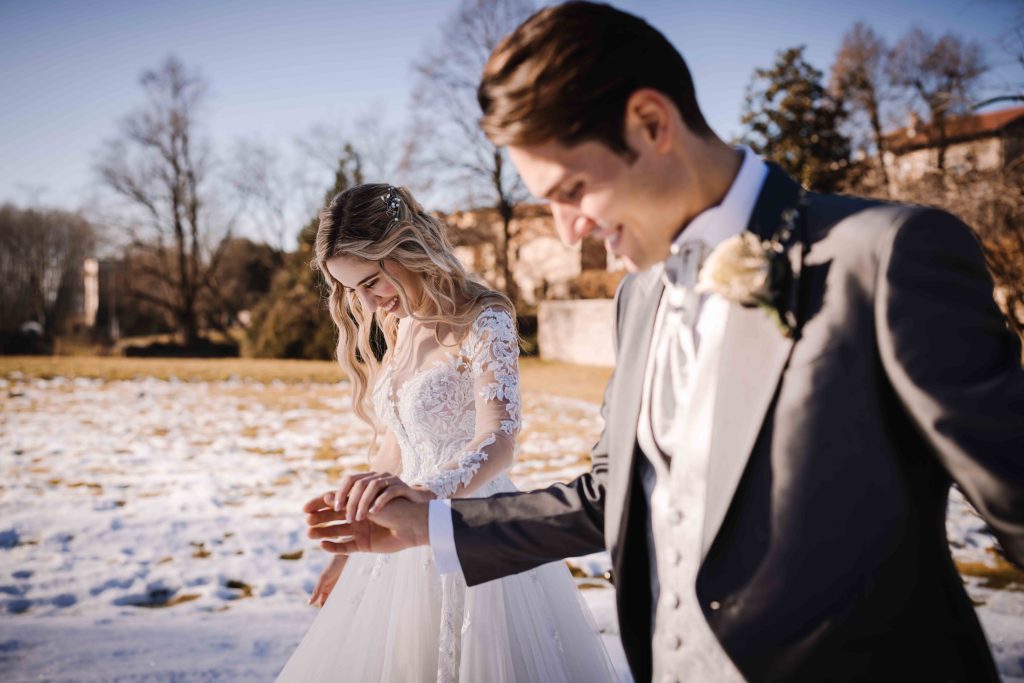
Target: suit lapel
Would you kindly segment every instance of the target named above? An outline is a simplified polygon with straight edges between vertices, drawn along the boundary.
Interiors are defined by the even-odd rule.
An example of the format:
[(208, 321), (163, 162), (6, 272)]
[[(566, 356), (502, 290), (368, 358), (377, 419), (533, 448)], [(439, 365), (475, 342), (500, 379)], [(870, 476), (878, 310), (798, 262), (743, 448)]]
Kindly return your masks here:
[(627, 526), (621, 518), (627, 509), (629, 487), (633, 479), (634, 462), (636, 455), (636, 433), (641, 403), (644, 376), (658, 307), (663, 291), (659, 270), (655, 268), (638, 276), (629, 298), (617, 355), (616, 389), (608, 420), (614, 422), (609, 450), (610, 456), (624, 465), (616, 468), (616, 475), (609, 480), (608, 500), (624, 506), (620, 512), (606, 515), (606, 525), (623, 524), (617, 529), (606, 529), (608, 539), (615, 539), (621, 548), (621, 534)]
[[(713, 420), (707, 487), (707, 497), (702, 540), (702, 560), (707, 554), (724, 520), (749, 459), (795, 341), (784, 336), (766, 312), (759, 308), (745, 308), (736, 304), (730, 304), (721, 354)], [(748, 229), (764, 239), (772, 237), (780, 224), (782, 211), (797, 204), (800, 187), (776, 166), (769, 163), (769, 172), (756, 204)], [(797, 292), (802, 264), (804, 237), (798, 232), (787, 251), (793, 275), (790, 292)]]

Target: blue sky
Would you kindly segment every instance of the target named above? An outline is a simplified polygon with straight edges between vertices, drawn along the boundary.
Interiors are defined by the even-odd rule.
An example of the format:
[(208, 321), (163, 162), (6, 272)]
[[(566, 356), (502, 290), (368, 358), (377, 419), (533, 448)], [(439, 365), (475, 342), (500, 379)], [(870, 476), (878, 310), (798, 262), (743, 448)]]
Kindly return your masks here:
[[(435, 38), (440, 24), (457, 6), (457, 0), (293, 1), (114, 1), (0, 0), (0, 200), (75, 208), (95, 194), (96, 182), (92, 167), (101, 141), (114, 135), (118, 120), (143, 102), (137, 76), (172, 53), (202, 72), (211, 85), (204, 118), (208, 137), (216, 148), (224, 148), (237, 138), (254, 136), (286, 146), (317, 123), (348, 122), (375, 110), (397, 127), (406, 119), (413, 76), (410, 65)], [(936, 34), (951, 31), (986, 44), (990, 63), (998, 67), (991, 77), (994, 87), (1024, 80), (1024, 73), (998, 45), (1019, 6), (1019, 0), (972, 0), (748, 1), (624, 0), (613, 4), (648, 19), (678, 47), (693, 70), (699, 99), (712, 127), (726, 138), (738, 132), (744, 92), (754, 68), (770, 64), (777, 49), (805, 43), (809, 60), (826, 73), (844, 31), (861, 19), (893, 42), (916, 22)]]

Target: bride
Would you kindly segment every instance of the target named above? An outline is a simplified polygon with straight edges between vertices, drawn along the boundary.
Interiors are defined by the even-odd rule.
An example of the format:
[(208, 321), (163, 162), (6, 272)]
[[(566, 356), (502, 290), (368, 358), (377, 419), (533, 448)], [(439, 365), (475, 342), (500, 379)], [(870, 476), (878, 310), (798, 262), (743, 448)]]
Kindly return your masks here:
[[(370, 472), (346, 477), (337, 493), (324, 496), (324, 504), (347, 510), (347, 520), (362, 521), (371, 506), (401, 496), (420, 501), (436, 498), (484, 496), (516, 489), (505, 473), (513, 463), (521, 420), (518, 367), (518, 342), (510, 300), (472, 277), (456, 258), (441, 223), (423, 211), (406, 189), (382, 184), (364, 184), (339, 193), (321, 214), (314, 258), (330, 286), (329, 309), (340, 333), (337, 358), (351, 379), (354, 412), (373, 427), (380, 444), (370, 461)], [(491, 681), (598, 681), (614, 679), (614, 671), (579, 592), (564, 565), (556, 563), (470, 588), (455, 574), (439, 576), (429, 547), (417, 547), (392, 555), (374, 554), (334, 555), (309, 599), (323, 608), (278, 677), (278, 681)], [(376, 322), (387, 348), (378, 364), (372, 323)]]

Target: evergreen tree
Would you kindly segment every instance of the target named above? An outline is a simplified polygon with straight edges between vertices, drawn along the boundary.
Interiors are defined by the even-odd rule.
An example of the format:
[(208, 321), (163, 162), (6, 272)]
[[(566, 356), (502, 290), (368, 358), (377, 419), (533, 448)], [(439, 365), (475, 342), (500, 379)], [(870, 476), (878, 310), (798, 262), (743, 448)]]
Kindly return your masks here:
[(748, 89), (742, 123), (749, 129), (740, 140), (760, 155), (777, 163), (810, 190), (825, 192), (834, 191), (842, 184), (850, 167), (850, 140), (839, 131), (845, 115), (842, 103), (830, 96), (822, 82), (823, 73), (804, 60), (804, 45), (781, 51), (771, 69), (757, 69)]

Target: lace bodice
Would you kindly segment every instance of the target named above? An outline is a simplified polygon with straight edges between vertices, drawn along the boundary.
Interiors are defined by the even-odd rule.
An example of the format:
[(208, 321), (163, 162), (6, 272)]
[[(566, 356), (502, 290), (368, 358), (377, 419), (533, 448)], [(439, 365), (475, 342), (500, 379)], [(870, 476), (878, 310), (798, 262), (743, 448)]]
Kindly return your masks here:
[(521, 409), (518, 376), (518, 343), (511, 314), (501, 309), (486, 308), (478, 315), (460, 348), (416, 371), (399, 386), (394, 387), (391, 364), (385, 364), (373, 393), (374, 406), (378, 416), (395, 437), (401, 450), (402, 479), (408, 483), (426, 486), (439, 497), (486, 495), (507, 488), (496, 481), (513, 463), (521, 420)]

